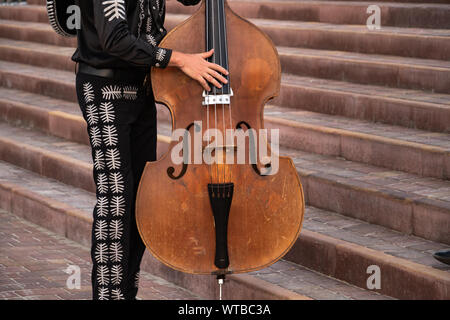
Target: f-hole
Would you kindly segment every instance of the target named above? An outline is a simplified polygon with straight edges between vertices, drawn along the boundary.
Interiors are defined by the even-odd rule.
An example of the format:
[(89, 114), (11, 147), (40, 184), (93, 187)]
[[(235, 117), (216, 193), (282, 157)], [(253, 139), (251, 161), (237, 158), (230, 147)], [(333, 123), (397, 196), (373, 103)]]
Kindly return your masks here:
[[(247, 130), (251, 129), (251, 127), (247, 122), (243, 121), (241, 121), (236, 125), (236, 129), (240, 130), (244, 130), (243, 126), (245, 126)], [(260, 176), (265, 176), (261, 174), (261, 172), (258, 167), (257, 164), (253, 163), (252, 166), (252, 167), (256, 173)], [(250, 131), (251, 138), (249, 135), (249, 143), (257, 143), (255, 142), (255, 138), (253, 135), (253, 131)], [(271, 168), (271, 163), (267, 163), (265, 166), (265, 168)], [(254, 146), (252, 146), (250, 145), (249, 147), (250, 151), (253, 147), (253, 150), (255, 150)]]
[(174, 176), (175, 169), (174, 167), (170, 167), (167, 169), (167, 173), (170, 178), (174, 180), (175, 180), (179, 179), (183, 177), (187, 171), (188, 165), (188, 159), (190, 151), (189, 148), (189, 140), (188, 142), (189, 136), (189, 131), (194, 125), (195, 127), (196, 132), (197, 131), (201, 130), (199, 126), (194, 123), (191, 123), (186, 129), (184, 134), (183, 141), (183, 164), (182, 169), (178, 176)]

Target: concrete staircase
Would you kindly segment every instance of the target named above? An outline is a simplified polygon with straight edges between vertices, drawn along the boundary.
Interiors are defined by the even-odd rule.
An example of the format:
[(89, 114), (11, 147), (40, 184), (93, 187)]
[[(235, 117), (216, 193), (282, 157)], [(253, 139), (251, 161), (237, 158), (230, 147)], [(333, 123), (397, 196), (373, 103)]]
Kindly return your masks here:
[[(433, 260), (431, 253), (450, 245), (450, 0), (435, 0), (428, 4), (417, 1), (376, 1), (381, 10), (381, 29), (370, 31), (365, 24), (369, 1), (273, 1), (229, 0), (231, 7), (264, 30), (273, 40), (279, 52), (283, 71), (281, 94), (266, 107), (265, 127), (280, 129), (282, 153), (293, 158), (302, 182), (308, 207), (301, 236), (284, 260), (266, 269), (246, 275), (230, 276), (225, 293), (227, 298), (298, 299), (386, 299), (390, 297), (405, 299), (450, 299), (450, 267)], [(70, 59), (76, 45), (76, 40), (62, 38), (50, 29), (42, 0), (29, 0), (27, 6), (0, 6), (0, 159), (0, 207), (88, 246), (95, 189), (86, 126), (76, 103), (74, 65)], [(218, 295), (212, 277), (194, 277), (169, 270), (147, 254), (144, 269), (206, 298), (213, 298)], [(166, 24), (171, 28), (188, 17), (196, 8), (188, 8), (169, 0)], [(171, 128), (168, 111), (159, 106), (159, 154), (166, 150)], [(381, 289), (367, 290), (367, 267), (377, 265), (381, 272)]]

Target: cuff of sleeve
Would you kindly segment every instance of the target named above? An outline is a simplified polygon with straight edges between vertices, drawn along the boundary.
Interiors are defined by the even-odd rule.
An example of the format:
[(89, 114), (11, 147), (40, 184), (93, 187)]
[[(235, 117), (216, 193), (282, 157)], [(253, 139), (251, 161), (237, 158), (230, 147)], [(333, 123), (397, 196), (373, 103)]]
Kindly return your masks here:
[(166, 68), (170, 60), (172, 54), (172, 50), (171, 49), (161, 48), (157, 48), (156, 54), (156, 58), (155, 67), (162, 68)]

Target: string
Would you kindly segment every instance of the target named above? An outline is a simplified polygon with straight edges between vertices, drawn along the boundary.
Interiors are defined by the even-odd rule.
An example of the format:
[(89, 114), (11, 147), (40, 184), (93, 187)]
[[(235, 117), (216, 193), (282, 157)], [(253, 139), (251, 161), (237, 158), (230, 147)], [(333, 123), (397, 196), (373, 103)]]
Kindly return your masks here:
[[(226, 140), (225, 115), (225, 106), (222, 102), (222, 129), (223, 127), (222, 136), (222, 151), (220, 155), (222, 156), (222, 162), (223, 160), (224, 154), (226, 157)], [(220, 22), (219, 24), (219, 40), (220, 64), (223, 68), (222, 53), (222, 42), (221, 37)], [(223, 169), (223, 183), (225, 183), (226, 167), (226, 158), (225, 161), (222, 165)], [(221, 90), (222, 97), (223, 97), (224, 91), (224, 85), (222, 85)], [(219, 19), (221, 18), (220, 13), (218, 8), (218, 15)], [(223, 15), (222, 18), (224, 18)]]
[[(214, 127), (216, 131), (214, 144), (215, 144), (214, 154), (216, 162), (217, 162), (217, 147), (218, 147), (217, 142), (217, 104), (216, 100), (217, 90), (215, 90), (213, 84), (211, 84), (213, 93), (215, 97), (214, 102)], [(213, 0), (212, 1), (212, 12), (213, 42), (213, 48), (216, 49), (216, 39), (215, 34), (216, 30), (215, 25), (215, 4), (214, 6), (215, 1)], [(219, 167), (218, 163), (216, 163), (216, 184), (220, 183), (219, 174)], [(216, 56), (216, 51), (214, 51), (213, 58), (213, 64), (217, 62)]]
[[(229, 110), (230, 130), (233, 130), (232, 118), (231, 105), (231, 79), (230, 81), (231, 76), (229, 72), (228, 79), (228, 85), (230, 92), (230, 101), (228, 105), (229, 106)], [(225, 41), (226, 39), (226, 31), (227, 33), (226, 24), (226, 15), (224, 5), (224, 1), (221, 1), (222, 10), (223, 14), (223, 22), (225, 37)], [(225, 43), (225, 58), (227, 62), (227, 67), (229, 70), (228, 50), (227, 43)], [(232, 180), (232, 170), (229, 170), (229, 175), (230, 177), (228, 181), (231, 182)], [(233, 138), (232, 145), (233, 146), (234, 146), (234, 140)], [(234, 152), (234, 148), (233, 147), (233, 152)]]
[[(208, 48), (209, 40), (209, 6), (210, 2), (206, 0), (206, 4), (207, 8), (206, 7), (207, 12), (206, 17), (207, 21), (206, 28), (206, 40), (207, 46)], [(209, 123), (209, 103), (206, 104), (207, 112), (207, 145), (208, 147), (210, 142)], [(212, 168), (211, 164), (209, 164), (210, 182), (213, 183), (212, 172)], [(206, 93), (207, 96), (210, 93)]]
[[(226, 142), (227, 132), (227, 126), (225, 118), (225, 103), (221, 102), (222, 110), (222, 126), (223, 130), (222, 137), (221, 153), (218, 153), (219, 146), (217, 139), (219, 127), (218, 126), (217, 93), (221, 94), (222, 98), (225, 93), (223, 84), (220, 90), (210, 82), (213, 87), (208, 94), (213, 94), (215, 98), (214, 101), (214, 130), (216, 130), (214, 145), (215, 179), (213, 176), (212, 162), (210, 165), (210, 170), (211, 182), (214, 180), (218, 186), (218, 191), (221, 182), (232, 182), (232, 170), (230, 170), (226, 164), (227, 152), (227, 146)], [(215, 4), (216, 0), (206, 1), (207, 5), (207, 20), (210, 14), (211, 15), (212, 33), (212, 48), (216, 49), (218, 43), (219, 52), (215, 51), (212, 58), (212, 62), (220, 65), (228, 68), (228, 53), (226, 41), (226, 15), (223, 1), (219, 0), (221, 2), (217, 5)], [(209, 133), (210, 125), (210, 119), (209, 102), (207, 100), (207, 130), (208, 144), (211, 138)], [(228, 103), (229, 123), (229, 129), (233, 130), (232, 110), (231, 101)], [(206, 34), (209, 44), (209, 27), (210, 25), (208, 20)], [(223, 26), (224, 43), (222, 44), (222, 34), (221, 26)], [(230, 76), (228, 74), (228, 86), (231, 88)], [(222, 45), (224, 45), (225, 54), (222, 58)], [(231, 145), (234, 146), (234, 138)], [(221, 171), (220, 165), (224, 166)], [(209, 3), (211, 6), (211, 10), (209, 10)], [(220, 154), (221, 159), (218, 158)], [(216, 36), (216, 31), (218, 32)]]

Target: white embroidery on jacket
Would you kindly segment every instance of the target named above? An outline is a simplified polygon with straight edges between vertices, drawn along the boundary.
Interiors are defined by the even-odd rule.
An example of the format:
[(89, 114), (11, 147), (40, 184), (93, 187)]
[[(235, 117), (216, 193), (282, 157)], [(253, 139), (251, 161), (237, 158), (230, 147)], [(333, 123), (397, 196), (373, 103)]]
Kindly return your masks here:
[(163, 61), (166, 54), (166, 50), (162, 48), (159, 48), (156, 55), (156, 59), (161, 62)]
[(141, 32), (143, 20), (145, 16), (144, 9), (144, 0), (139, 0), (140, 12), (139, 17), (138, 30), (138, 34), (137, 38), (139, 39), (141, 35)]
[(125, 8), (125, 1), (123, 0), (107, 0), (102, 2), (103, 6), (107, 6), (104, 10), (105, 17), (110, 19), (108, 21), (110, 22), (115, 19), (125, 19), (126, 15)]
[(157, 46), (157, 43), (155, 37), (151, 34), (146, 34), (146, 38), (147, 42), (153, 46)]

